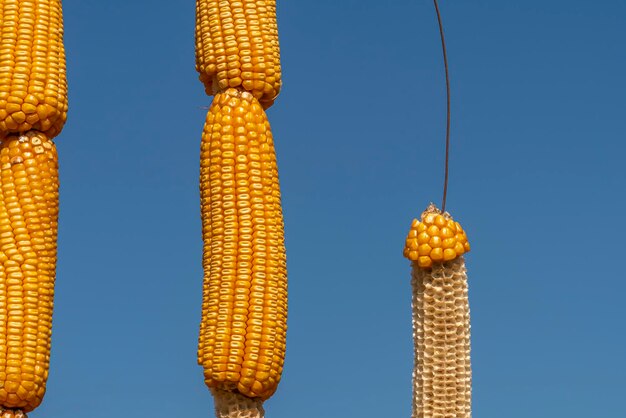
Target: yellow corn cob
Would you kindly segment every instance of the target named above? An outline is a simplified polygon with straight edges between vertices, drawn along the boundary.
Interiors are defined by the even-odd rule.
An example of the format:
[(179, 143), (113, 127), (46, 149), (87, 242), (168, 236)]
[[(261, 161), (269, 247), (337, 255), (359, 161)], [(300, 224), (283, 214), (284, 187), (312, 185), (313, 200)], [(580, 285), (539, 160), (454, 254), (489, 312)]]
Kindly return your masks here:
[(281, 89), (281, 72), (275, 0), (196, 0), (196, 66), (208, 95), (213, 95), (228, 88), (239, 88), (251, 92), (265, 108), (269, 108)]
[(1, 25), (0, 40), (0, 138), (10, 133), (22, 133), (33, 129), (43, 131), (49, 139), (59, 134), (66, 120), (67, 108), (67, 89), (65, 71), (65, 54), (63, 42), (63, 29), (61, 0), (0, 0)]
[(196, 0), (196, 66), (207, 93), (215, 98), (207, 116), (201, 150), (201, 189), (204, 249), (203, 265), (205, 270), (202, 320), (199, 340), (198, 361), (204, 367), (205, 381), (215, 396), (216, 416), (232, 418), (263, 417), (263, 401), (273, 394), (279, 382), (284, 361), (287, 305), (287, 288), (283, 222), (275, 154), (271, 132), (264, 110), (272, 105), (280, 90), (281, 76), (275, 0)]
[(37, 407), (43, 399), (48, 372), (55, 270), (58, 205), (58, 174), (56, 149), (51, 139), (60, 132), (65, 122), (67, 111), (67, 93), (61, 0), (0, 0), (1, 27), (0, 40), (0, 174), (1, 178), (0, 203), (0, 418), (18, 418)]
[(0, 140), (0, 373), (0, 410), (4, 415), (8, 409), (31, 411), (41, 403), (44, 394), (48, 372), (56, 259), (58, 204), (58, 165), (55, 145), (45, 134), (33, 131), (20, 135), (10, 135)]
[[(201, 146), (201, 201), (204, 247), (203, 265), (205, 273), (201, 329), (199, 339), (198, 362), (204, 367), (205, 381), (216, 397), (231, 392), (263, 401), (273, 394), (281, 377), (285, 351), (287, 300), (287, 286), (283, 220), (275, 152), (270, 126), (262, 106), (252, 94), (234, 89), (217, 93), (208, 113)], [(227, 399), (216, 399), (216, 405), (229, 403)]]
[(454, 222), (448, 213), (442, 214), (432, 203), (422, 215), (422, 223), (414, 219), (405, 246), (404, 255), (412, 261), (412, 305), (414, 346), (413, 399), (412, 418), (429, 418), (442, 417), (471, 418), (470, 323), (467, 278), (463, 253), (469, 251), (469, 244), (460, 224)]

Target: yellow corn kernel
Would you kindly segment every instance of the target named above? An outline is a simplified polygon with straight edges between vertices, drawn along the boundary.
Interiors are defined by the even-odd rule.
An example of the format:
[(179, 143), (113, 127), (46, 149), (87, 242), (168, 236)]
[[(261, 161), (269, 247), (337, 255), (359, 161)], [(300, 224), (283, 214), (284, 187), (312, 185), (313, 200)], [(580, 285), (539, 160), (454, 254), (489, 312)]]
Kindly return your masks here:
[(33, 129), (44, 132), (50, 139), (59, 134), (65, 122), (67, 113), (67, 93), (65, 53), (63, 42), (63, 24), (61, 0), (3, 0), (0, 9), (0, 21), (5, 30), (0, 31), (0, 138), (12, 133), (23, 133)]
[[(432, 203), (423, 213), (421, 217), (421, 222), (415, 219), (412, 223), (405, 245), (404, 256), (415, 262), (422, 268), (430, 268), (434, 262), (444, 262), (452, 260), (457, 257), (462, 255), (470, 250), (470, 246), (467, 240), (466, 234), (459, 223), (454, 221), (448, 213), (441, 214), (439, 210)], [(417, 244), (418, 251), (414, 251)]]
[(428, 244), (423, 244), (419, 246), (418, 251), (420, 256), (429, 256), (432, 250), (432, 247)]
[(215, 392), (237, 392), (249, 398), (268, 399), (276, 389), (282, 372), (286, 340), (287, 284), (283, 221), (276, 159), (270, 126), (264, 111), (258, 100), (250, 93), (231, 88), (217, 93), (208, 113), (201, 146), (201, 204), (204, 251), (203, 255), (204, 285), (201, 328), (199, 338), (198, 361), (204, 368), (205, 382)]
[(443, 250), (440, 248), (434, 248), (431, 250), (430, 257), (433, 261), (439, 261), (443, 260)]
[(278, 95), (281, 87), (281, 78), (280, 55), (276, 17), (276, 0), (246, 0), (234, 1), (212, 0), (196, 0), (196, 68), (200, 75), (200, 80), (204, 83), (207, 94), (212, 95), (230, 88), (238, 88), (250, 92), (267, 109)]
[(431, 237), (429, 241), (429, 245), (433, 248), (437, 248), (441, 247), (442, 243), (442, 240), (440, 236), (436, 235), (435, 235)]
[(420, 266), (423, 267), (431, 267), (432, 265), (432, 259), (428, 256), (420, 256), (419, 258), (415, 258), (418, 260)]
[(423, 233), (419, 233), (417, 237), (417, 240), (419, 244), (424, 244), (429, 242), (430, 240), (430, 235), (426, 232), (421, 232)]
[(41, 403), (45, 390), (49, 361), (52, 312), (55, 274), (58, 207), (58, 163), (55, 145), (45, 134), (33, 130), (21, 135), (10, 135), (0, 140), (0, 235), (0, 314), (3, 318), (0, 322), (0, 408), (31, 411)]
[(442, 228), (445, 227), (446, 223), (446, 221), (443, 215), (436, 215), (434, 223), (438, 228)]
[(454, 238), (447, 238), (442, 241), (442, 247), (445, 249), (454, 248), (457, 242), (456, 241)]
[(454, 249), (449, 248), (445, 248), (443, 252), (443, 260), (445, 261), (449, 261), (454, 259), (457, 255)]

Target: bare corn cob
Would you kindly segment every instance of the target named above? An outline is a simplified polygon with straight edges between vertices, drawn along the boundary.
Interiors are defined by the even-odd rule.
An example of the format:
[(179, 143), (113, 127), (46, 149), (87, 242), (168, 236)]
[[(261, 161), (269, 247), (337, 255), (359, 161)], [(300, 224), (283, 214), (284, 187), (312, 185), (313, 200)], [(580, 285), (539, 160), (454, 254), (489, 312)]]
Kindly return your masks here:
[(66, 120), (67, 108), (67, 91), (63, 37), (62, 9), (60, 0), (0, 0), (1, 25), (0, 40), (0, 138), (12, 132), (19, 133), (35, 130), (44, 132), (50, 139), (59, 134)]
[(250, 398), (239, 393), (227, 391), (223, 391), (218, 389), (213, 389), (212, 391), (215, 401), (215, 412), (217, 418), (263, 418), (264, 414), (263, 401), (258, 398)]
[(15, 410), (5, 409), (7, 410), (0, 409), (0, 418), (26, 418), (26, 414), (23, 411), (19, 410)]
[(1, 178), (0, 197), (0, 418), (25, 417), (25, 413), (37, 407), (43, 399), (48, 373), (56, 259), (58, 203), (58, 172), (56, 148), (52, 140), (61, 130), (65, 122), (67, 109), (67, 94), (61, 0), (0, 0), (0, 174)]
[(48, 372), (57, 242), (58, 196), (58, 169), (56, 149), (52, 141), (40, 132), (31, 131), (22, 135), (9, 135), (0, 141), (0, 387), (0, 410), (12, 409), (28, 412), (40, 405), (44, 394)]
[[(414, 221), (405, 248), (405, 254), (412, 262), (412, 282), (413, 296), (412, 300), (415, 359), (413, 377), (413, 418), (471, 418), (470, 316), (469, 310), (467, 278), (464, 258), (461, 254), (469, 250), (464, 231), (458, 238), (457, 245), (465, 239), (458, 255), (444, 261), (442, 257), (427, 263), (419, 257), (426, 257), (415, 253), (413, 242), (418, 239), (413, 231), (427, 229), (436, 221), (441, 222), (440, 216), (447, 222), (440, 227), (447, 227), (451, 222), (455, 224), (457, 232), (462, 230), (447, 213), (441, 214), (432, 204), (422, 215), (422, 222)], [(442, 232), (430, 231), (432, 237), (439, 237)], [(447, 248), (455, 248), (451, 245)]]
[(278, 95), (281, 87), (281, 77), (280, 56), (276, 18), (276, 0), (196, 0), (196, 67), (208, 95), (213, 95), (228, 88), (238, 88), (250, 92), (267, 109)]

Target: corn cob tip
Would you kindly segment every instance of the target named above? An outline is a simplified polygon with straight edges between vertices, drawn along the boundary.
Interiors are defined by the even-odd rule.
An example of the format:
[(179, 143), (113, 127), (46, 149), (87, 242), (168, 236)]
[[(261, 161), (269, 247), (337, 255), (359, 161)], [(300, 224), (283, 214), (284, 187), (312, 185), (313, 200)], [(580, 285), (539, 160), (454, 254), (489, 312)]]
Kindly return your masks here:
[(247, 91), (236, 88), (228, 88), (222, 91), (216, 91), (215, 94), (222, 93), (222, 97), (226, 98), (227, 97), (233, 97), (242, 99), (249, 102), (253, 100), (254, 98), (253, 94)]
[(0, 406), (0, 418), (27, 418), (27, 415), (21, 410), (4, 409), (4, 408)]
[(459, 223), (454, 221), (451, 215), (447, 212), (443, 213), (432, 202), (421, 215), (421, 221), (414, 219), (405, 242), (403, 256), (416, 263), (420, 268), (430, 268), (436, 263), (450, 261), (470, 251), (470, 246), (465, 232)]
[(237, 392), (233, 392), (216, 389), (211, 389), (214, 398), (215, 412), (217, 418), (262, 418), (266, 415), (263, 406), (263, 401), (258, 398), (250, 398)]
[(260, 100), (254, 96), (254, 94), (248, 91), (242, 89), (238, 87), (233, 88), (229, 88), (222, 90), (214, 83), (213, 87), (205, 87), (206, 95), (217, 97), (218, 94), (222, 93), (223, 95), (240, 98), (251, 102), (253, 98), (257, 99), (263, 110), (266, 110), (273, 105), (275, 99)]

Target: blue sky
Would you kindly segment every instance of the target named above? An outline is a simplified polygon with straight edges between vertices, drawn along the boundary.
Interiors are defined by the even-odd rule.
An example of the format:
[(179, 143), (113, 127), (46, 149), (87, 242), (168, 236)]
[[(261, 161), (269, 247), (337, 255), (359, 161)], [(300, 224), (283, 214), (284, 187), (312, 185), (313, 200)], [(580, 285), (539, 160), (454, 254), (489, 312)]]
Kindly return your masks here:
[[(464, 226), (473, 245), (467, 260), (469, 270), (474, 382), (474, 417), (626, 417), (626, 355), (623, 255), (626, 228), (619, 214), (626, 211), (625, 185), (626, 4), (623, 0), (479, 1), (441, 2), (448, 43), (453, 99), (452, 153), (448, 209)], [(266, 404), (267, 418), (410, 417), (412, 353), (409, 264), (402, 256), (402, 245), (412, 218), (441, 196), (445, 115), (443, 67), (432, 1), (311, 0), (278, 2), (284, 89), (269, 114), (277, 147), (285, 216), (290, 292), (288, 347), (285, 371), (277, 394)], [(32, 418), (108, 417), (122, 413), (142, 417), (212, 417), (212, 401), (195, 358), (201, 299), (201, 243), (198, 186), (200, 134), (209, 102), (194, 70), (194, 5), (192, 1), (72, 0), (64, 2), (70, 105), (68, 124), (57, 140), (60, 158), (61, 196), (59, 252), (51, 370), (46, 398)]]

